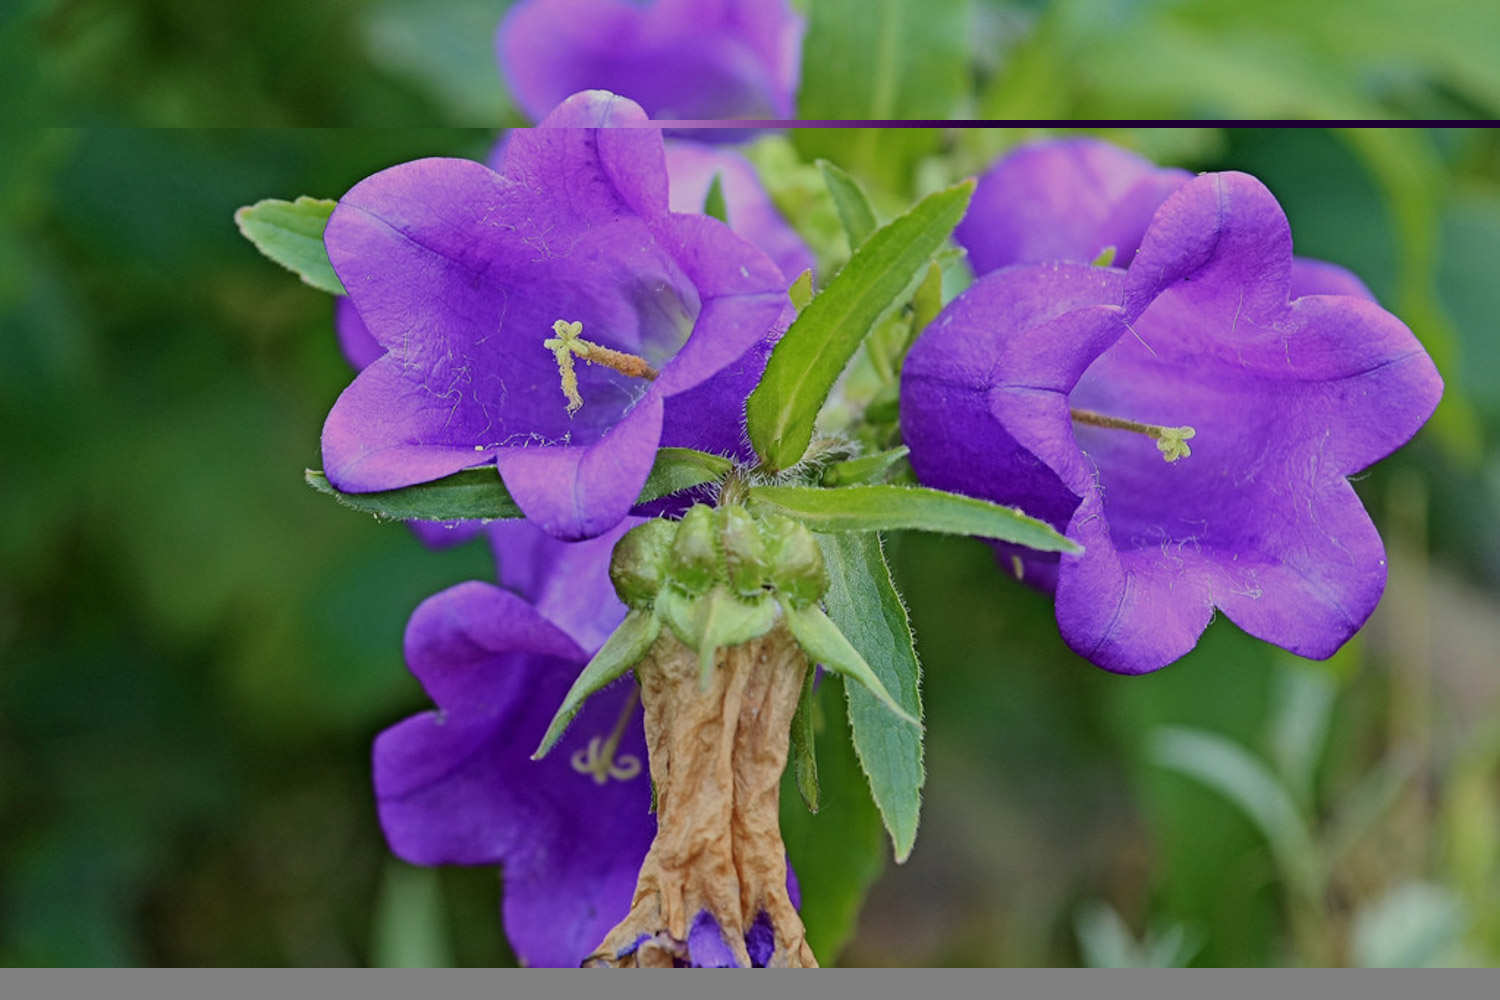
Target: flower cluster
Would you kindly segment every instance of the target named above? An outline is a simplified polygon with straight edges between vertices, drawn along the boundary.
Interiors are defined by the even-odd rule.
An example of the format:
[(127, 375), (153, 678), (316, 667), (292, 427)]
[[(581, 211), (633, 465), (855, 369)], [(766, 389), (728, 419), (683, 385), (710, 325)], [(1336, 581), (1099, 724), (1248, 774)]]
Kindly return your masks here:
[[(727, 485), (718, 507), (637, 503), (661, 447), (687, 447), (733, 458), (741, 491), (756, 457), (746, 441), (745, 406), (792, 315), (787, 286), (815, 260), (738, 152), (665, 139), (650, 119), (790, 114), (802, 23), (785, 2), (659, 0), (644, 7), (615, 0), (524, 0), (504, 20), (497, 43), (514, 95), (541, 126), (511, 131), (485, 164), (446, 158), (403, 163), (361, 181), (340, 199), (323, 234), (328, 258), (347, 293), (335, 315), (339, 344), (358, 373), (330, 411), (321, 440), (327, 479), (345, 494), (392, 490), (491, 467), (526, 519), (413, 525), (430, 545), (486, 535), (498, 562), (498, 582), (462, 583), (423, 602), (405, 632), (406, 661), (436, 707), (387, 729), (374, 743), (374, 782), (381, 823), (393, 852), (417, 864), (498, 865), (505, 874), (505, 928), (526, 964), (814, 965), (775, 817), (789, 726), (811, 661), (863, 681), (904, 723), (915, 723), (817, 605), (827, 584), (821, 548), (801, 526), (736, 505)], [(899, 364), (900, 432), (921, 483), (1023, 509), (1080, 546), (1061, 556), (994, 542), (1006, 570), (1055, 594), (1058, 627), (1072, 649), (1112, 672), (1145, 673), (1183, 656), (1218, 610), (1252, 634), (1306, 656), (1328, 657), (1367, 620), (1385, 584), (1385, 553), (1348, 478), (1408, 440), (1438, 405), (1442, 380), (1412, 334), (1345, 269), (1293, 256), (1289, 225), (1269, 190), (1244, 173), (1189, 175), (1092, 139), (1024, 146), (984, 174), (956, 236), (980, 277), (941, 311)], [(701, 213), (716, 178), (728, 222)]]

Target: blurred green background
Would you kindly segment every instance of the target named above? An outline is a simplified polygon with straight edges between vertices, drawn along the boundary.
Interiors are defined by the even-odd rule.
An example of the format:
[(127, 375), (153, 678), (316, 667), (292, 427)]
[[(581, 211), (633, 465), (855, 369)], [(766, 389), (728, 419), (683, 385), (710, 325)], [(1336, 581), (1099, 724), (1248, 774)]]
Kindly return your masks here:
[[(399, 657), (405, 617), (425, 595), (492, 571), (483, 543), (431, 553), (405, 532), (338, 508), (301, 485), (328, 408), (350, 376), (332, 341), (330, 301), (263, 259), (233, 229), (233, 209), (266, 196), (336, 196), (373, 170), (422, 155), (482, 156), (510, 114), (489, 50), (503, 2), (265, 2), (252, 10), (177, 1), (20, 0), (0, 22), (0, 93), (40, 126), (0, 131), (0, 964), (488, 964), (509, 962), (496, 914), (498, 879), (487, 870), (416, 871), (390, 861), (376, 825), (367, 776), (372, 734), (426, 704)], [(906, 537), (892, 545), (926, 667), (929, 775), (922, 833), (907, 865), (885, 866), (841, 956), (844, 964), (1494, 964), (1500, 961), (1500, 409), (1500, 137), (1483, 130), (1174, 129), (1104, 132), (1165, 164), (1255, 172), (1287, 208), (1299, 252), (1348, 265), (1423, 338), (1449, 382), (1443, 410), (1416, 442), (1357, 483), (1389, 546), (1391, 586), (1369, 629), (1330, 663), (1304, 662), (1216, 623), (1192, 655), (1156, 676), (1114, 678), (1073, 657), (1058, 639), (1047, 599), (1005, 579), (978, 542)], [(1228, 15), (1211, 3), (940, 3), (917, 5), (923, 46), (893, 68), (892, 104), (861, 104), (869, 90), (820, 79), (802, 101), (805, 116), (1500, 115), (1497, 8), (1469, 3), (1411, 18), (1402, 3), (1258, 4)], [(983, 165), (1035, 129), (797, 134), (804, 156), (833, 140), (886, 206)], [(848, 0), (811, 3), (809, 46), (839, 46)], [(406, 125), (335, 130), (148, 130), (118, 125)]]

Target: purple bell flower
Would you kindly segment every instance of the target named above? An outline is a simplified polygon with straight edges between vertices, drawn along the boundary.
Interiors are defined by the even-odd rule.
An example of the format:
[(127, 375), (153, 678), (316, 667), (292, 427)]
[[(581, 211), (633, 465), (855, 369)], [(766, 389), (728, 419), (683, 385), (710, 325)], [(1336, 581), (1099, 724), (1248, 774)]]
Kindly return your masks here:
[(1063, 638), (1077, 653), (1114, 672), (1137, 673), (1158, 669), (1190, 651), (1218, 608), (1248, 633), (1307, 657), (1329, 657), (1366, 622), (1384, 589), (1386, 566), (1384, 547), (1347, 478), (1403, 445), (1431, 415), (1441, 397), (1442, 379), (1410, 330), (1335, 272), (1301, 269), (1335, 293), (1299, 295), (1289, 224), (1270, 192), (1251, 176), (1233, 172), (1202, 175), (1179, 186), (1155, 212), (1126, 271), (1067, 260), (1009, 267), (987, 274), (946, 308), (913, 347), (902, 374), (902, 427), (916, 474), (925, 483), (1014, 505), (1047, 520), (1085, 547), (1083, 554), (1050, 557), (1002, 551), (1019, 576), (1056, 592), (1056, 615)]
[(335, 404), (323, 431), (324, 470), (335, 487), (352, 493), (399, 488), (493, 461), (526, 517), (559, 539), (588, 538), (610, 530), (631, 509), (660, 446), (715, 448), (740, 441), (744, 397), (753, 386), (786, 302), (785, 284), (774, 262), (715, 219), (669, 211), (662, 139), (636, 105), (609, 94), (591, 91), (568, 99), (538, 128), (512, 132), (499, 173), (470, 160), (427, 159), (392, 167), (360, 182), (342, 198), (325, 231), (325, 245), (359, 318), (385, 352), (364, 368)]
[(656, 120), (691, 120), (792, 117), (800, 67), (800, 50), (804, 23), (785, 0), (657, 0), (643, 5), (622, 0), (524, 0), (510, 9), (497, 34), (497, 51), (503, 75), (517, 104), (536, 121), (569, 94), (588, 89), (606, 89), (637, 102)]

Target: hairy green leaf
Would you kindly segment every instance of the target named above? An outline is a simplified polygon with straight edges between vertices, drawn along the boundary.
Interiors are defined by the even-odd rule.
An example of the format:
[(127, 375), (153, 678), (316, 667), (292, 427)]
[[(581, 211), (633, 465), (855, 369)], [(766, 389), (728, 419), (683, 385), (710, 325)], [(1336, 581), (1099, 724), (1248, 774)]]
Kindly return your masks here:
[(835, 964), (841, 950), (853, 935), (861, 905), (868, 891), (884, 869), (887, 853), (881, 821), (853, 750), (844, 704), (844, 684), (838, 676), (825, 676), (813, 697), (816, 750), (819, 767), (819, 812), (814, 816), (797, 801), (794, 768), (787, 768), (781, 798), (781, 823), (783, 838), (802, 891), (801, 916), (806, 927), (808, 942), (823, 965)]
[(763, 377), (746, 404), (749, 436), (764, 464), (773, 471), (787, 468), (801, 459), (810, 443), (817, 415), (839, 375), (877, 320), (920, 276), (966, 210), (975, 183), (970, 180), (927, 196), (909, 211), (873, 233), (801, 313), (775, 347)]
[(844, 170), (828, 160), (819, 160), (817, 164), (820, 169), (848, 238), (851, 251), (858, 248), (876, 228), (876, 220), (874, 212), (865, 193), (856, 180)]
[(1001, 540), (1043, 551), (1079, 552), (1083, 549), (1044, 522), (1025, 515), (1017, 509), (958, 494), (923, 487), (877, 484), (825, 488), (805, 486), (753, 486), (748, 492), (751, 503), (799, 520), (815, 531), (826, 532), (916, 530), (976, 536)]
[(266, 199), (237, 210), (234, 217), (240, 231), (262, 254), (301, 277), (305, 283), (331, 294), (344, 295), (345, 290), (328, 259), (322, 235), (337, 201), (300, 196), (293, 202), (277, 199)]
[[(910, 716), (921, 720), (920, 669), (907, 612), (893, 581), (877, 534), (839, 534), (820, 538), (831, 583), (825, 598), (829, 618), (863, 655), (877, 677)], [(871, 692), (859, 686), (846, 686), (847, 705), (855, 749), (891, 838), (897, 863), (904, 862), (914, 846), (921, 808), (921, 791), (924, 779), (922, 730), (897, 722)]]
[[(490, 520), (524, 517), (492, 465), (462, 471), (435, 481), (392, 490), (367, 493), (346, 493), (334, 487), (320, 470), (304, 470), (305, 482), (316, 491), (332, 496), (344, 505), (384, 520), (410, 521)], [(661, 448), (637, 502), (642, 504), (682, 490), (717, 480), (732, 468), (733, 462), (720, 456), (685, 448)]]
[(799, 795), (809, 812), (818, 813), (820, 796), (815, 739), (815, 688), (816, 670), (810, 665), (804, 677), (803, 687), (791, 725), (790, 734), (790, 753), (795, 780)]

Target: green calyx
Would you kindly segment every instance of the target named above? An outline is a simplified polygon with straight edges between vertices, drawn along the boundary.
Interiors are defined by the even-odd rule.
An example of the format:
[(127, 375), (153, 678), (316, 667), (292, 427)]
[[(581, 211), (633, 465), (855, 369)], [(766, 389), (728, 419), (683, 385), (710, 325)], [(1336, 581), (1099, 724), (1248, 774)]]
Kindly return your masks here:
[(828, 589), (829, 579), (822, 552), (810, 531), (797, 521), (775, 513), (754, 513), (737, 503), (718, 507), (696, 504), (678, 521), (655, 519), (632, 529), (615, 546), (609, 572), (617, 593), (630, 609), (625, 619), (574, 683), (536, 752), (538, 759), (554, 745), (587, 698), (649, 656), (663, 629), (699, 654), (701, 680), (706, 688), (720, 650), (760, 638), (783, 622), (806, 652), (824, 666), (864, 684), (903, 721), (916, 726), (916, 720), (896, 703), (864, 660), (816, 606)]
[(737, 503), (714, 508), (700, 503), (690, 508), (679, 522), (656, 519), (631, 530), (615, 547), (610, 574), (620, 598), (631, 608), (660, 608), (665, 601), (675, 608), (685, 599), (697, 599), (721, 592), (741, 602), (756, 603), (777, 597), (801, 608), (822, 598), (829, 582), (820, 549), (811, 533), (802, 524), (780, 515), (755, 515)]

